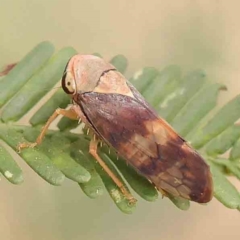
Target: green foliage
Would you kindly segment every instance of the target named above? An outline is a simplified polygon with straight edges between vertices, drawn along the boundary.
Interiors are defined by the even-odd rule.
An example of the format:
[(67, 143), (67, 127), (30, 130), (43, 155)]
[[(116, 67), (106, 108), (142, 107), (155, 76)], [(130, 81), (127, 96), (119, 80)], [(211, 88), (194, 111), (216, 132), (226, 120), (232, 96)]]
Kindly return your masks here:
[[(214, 187), (214, 196), (228, 208), (240, 209), (240, 194), (227, 178), (229, 174), (240, 179), (240, 127), (234, 124), (240, 117), (240, 94), (228, 103), (214, 115), (210, 112), (216, 107), (218, 95), (220, 90), (226, 89), (224, 85), (210, 82), (203, 71), (199, 70), (194, 71), (187, 75), (182, 75), (180, 67), (172, 65), (160, 71), (151, 67), (144, 68), (136, 73), (130, 80), (144, 96), (166, 120), (200, 152), (209, 164), (213, 175)], [(0, 140), (0, 171), (12, 184), (20, 184), (23, 180), (23, 173), (5, 147), (4, 142), (17, 152), (16, 146), (21, 142), (34, 141), (39, 133), (41, 127), (57, 107), (66, 108), (70, 102), (69, 97), (59, 88), (49, 100), (38, 109), (31, 117), (29, 122), (32, 126), (19, 125), (18, 120), (34, 107), (39, 100), (45, 96), (60, 79), (67, 62), (76, 52), (73, 48), (63, 48), (54, 55), (54, 46), (48, 42), (42, 42), (29, 53), (4, 77), (0, 77)], [(49, 130), (42, 144), (38, 147), (25, 149), (18, 153), (22, 158), (38, 175), (51, 184), (56, 185), (61, 185), (66, 177), (78, 184), (84, 193), (91, 198), (96, 198), (102, 195), (106, 189), (116, 205), (122, 212), (131, 213), (136, 206), (130, 206), (120, 191), (109, 177), (96, 162), (88, 152), (89, 138), (84, 134), (76, 134), (69, 131), (77, 127), (78, 123), (62, 117), (58, 124), (59, 131)], [(158, 193), (153, 185), (129, 166), (122, 159), (118, 160), (113, 150), (110, 154), (108, 148), (105, 146), (100, 149), (100, 154), (106, 163), (118, 177), (127, 183), (139, 196), (148, 201), (155, 201), (158, 197)], [(127, 60), (123, 55), (118, 55), (109, 60), (120, 72), (124, 73), (127, 67)], [(191, 203), (186, 200), (169, 196), (170, 200), (180, 209), (187, 210)], [(229, 159), (219, 156), (230, 150)]]

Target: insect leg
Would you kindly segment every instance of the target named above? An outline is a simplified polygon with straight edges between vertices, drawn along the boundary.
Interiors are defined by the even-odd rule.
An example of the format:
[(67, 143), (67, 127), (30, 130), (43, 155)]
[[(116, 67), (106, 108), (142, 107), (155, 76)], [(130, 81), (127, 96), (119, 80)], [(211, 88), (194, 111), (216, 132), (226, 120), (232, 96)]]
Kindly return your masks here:
[(51, 123), (60, 115), (62, 115), (66, 117), (74, 120), (78, 120), (79, 118), (78, 114), (75, 112), (73, 108), (67, 109), (69, 110), (59, 108), (55, 110), (55, 111), (48, 120), (46, 124), (43, 127), (38, 137), (34, 143), (20, 143), (17, 147), (17, 148), (20, 153), (20, 150), (26, 148), (30, 147), (32, 148), (40, 144), (41, 144), (42, 141)]
[(98, 143), (99, 142), (93, 139), (90, 142), (89, 152), (97, 161), (100, 165), (111, 178), (114, 182), (120, 189), (122, 193), (123, 193), (126, 198), (127, 199), (128, 199), (130, 204), (132, 204), (136, 202), (136, 200), (131, 194), (125, 187), (121, 181), (120, 181), (106, 164), (100, 157), (97, 152)]

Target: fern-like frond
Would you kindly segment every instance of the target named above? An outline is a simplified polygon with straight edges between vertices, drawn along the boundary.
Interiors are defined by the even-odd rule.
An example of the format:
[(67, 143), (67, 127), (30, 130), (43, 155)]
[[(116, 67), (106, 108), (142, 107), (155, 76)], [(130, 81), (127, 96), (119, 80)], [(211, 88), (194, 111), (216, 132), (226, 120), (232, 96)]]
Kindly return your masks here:
[[(144, 68), (136, 73), (130, 80), (148, 101), (159, 113), (165, 119), (202, 154), (210, 166), (214, 183), (214, 196), (228, 208), (240, 209), (240, 194), (227, 178), (230, 174), (240, 180), (240, 127), (234, 123), (240, 118), (240, 94), (220, 109), (217, 113), (213, 114), (220, 90), (227, 90), (223, 84), (211, 83), (204, 72), (200, 70), (193, 71), (187, 75), (182, 75), (181, 70), (178, 66), (173, 65), (160, 70), (150, 67)], [(0, 136), (2, 143), (0, 142), (0, 171), (12, 184), (20, 184), (23, 180), (23, 173), (11, 155), (6, 149), (3, 142), (10, 146), (15, 151), (19, 142), (34, 141), (39, 133), (41, 127), (58, 107), (66, 108), (70, 102), (69, 97), (59, 88), (46, 103), (41, 106), (31, 117), (29, 122), (31, 126), (19, 124), (19, 119), (31, 110), (54, 86), (60, 79), (67, 62), (76, 52), (72, 47), (64, 48), (54, 54), (54, 46), (48, 42), (42, 42), (23, 58), (13, 69), (7, 67), (0, 77)], [(63, 118), (57, 124), (58, 130), (49, 130), (47, 136), (39, 147), (32, 149), (25, 149), (19, 154), (22, 158), (38, 175), (51, 184), (56, 185), (61, 185), (66, 177), (77, 183), (88, 197), (95, 198), (103, 194), (106, 189), (119, 209), (126, 213), (131, 213), (135, 207), (130, 205), (108, 175), (100, 167), (88, 152), (89, 138), (85, 133), (77, 134), (69, 131), (78, 127), (78, 122)], [(155, 188), (148, 180), (141, 176), (122, 159), (118, 160), (114, 152), (103, 146), (100, 150), (100, 155), (115, 174), (133, 189), (139, 196), (148, 201), (153, 201), (157, 199), (158, 193)], [(127, 67), (127, 59), (120, 54), (109, 60), (120, 72), (124, 73)], [(185, 210), (189, 208), (190, 204), (188, 200), (173, 197), (169, 199), (179, 208)], [(230, 150), (229, 158), (223, 158), (221, 155)]]

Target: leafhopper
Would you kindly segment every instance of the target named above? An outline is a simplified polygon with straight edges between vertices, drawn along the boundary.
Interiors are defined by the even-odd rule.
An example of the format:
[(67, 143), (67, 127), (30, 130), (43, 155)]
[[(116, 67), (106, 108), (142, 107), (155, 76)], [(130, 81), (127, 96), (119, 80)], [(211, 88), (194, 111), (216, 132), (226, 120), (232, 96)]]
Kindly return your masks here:
[(168, 194), (201, 203), (209, 202), (212, 198), (213, 190), (212, 177), (208, 166), (200, 155), (181, 137), (177, 134), (174, 130), (164, 119), (160, 118), (156, 112), (126, 78), (111, 64), (98, 57), (90, 55), (75, 55), (69, 61), (64, 72), (62, 79), (62, 88), (72, 99), (73, 104), (69, 110), (57, 109), (49, 119), (43, 128), (35, 143), (21, 143), (18, 148), (33, 147), (41, 143), (46, 132), (50, 124), (58, 115), (62, 115), (72, 119), (81, 120), (93, 132), (94, 136), (90, 141), (89, 150), (90, 154), (95, 158), (116, 184), (130, 203), (136, 202), (134, 198), (119, 179), (114, 175), (98, 154), (97, 150), (100, 142), (104, 142), (111, 147), (141, 174), (151, 181), (159, 191), (168, 196)]

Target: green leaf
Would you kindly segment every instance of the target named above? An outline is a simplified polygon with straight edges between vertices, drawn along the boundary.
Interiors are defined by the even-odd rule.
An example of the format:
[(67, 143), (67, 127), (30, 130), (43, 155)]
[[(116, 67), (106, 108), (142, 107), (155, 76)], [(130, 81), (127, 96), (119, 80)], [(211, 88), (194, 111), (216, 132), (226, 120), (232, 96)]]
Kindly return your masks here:
[[(95, 169), (94, 166), (88, 158), (88, 155), (83, 153), (83, 152), (81, 149), (79, 152), (78, 148), (73, 148), (71, 154), (72, 157), (91, 174), (91, 177), (89, 181), (85, 183), (79, 183), (80, 186), (83, 191), (89, 198), (93, 198), (93, 199), (103, 195), (104, 191), (104, 186), (100, 176), (99, 175)], [(80, 142), (79, 146), (81, 146), (81, 141), (78, 141), (79, 144)], [(77, 145), (76, 143), (75, 147)]]
[(14, 94), (18, 92), (21, 87), (28, 81), (30, 77), (40, 69), (47, 61), (52, 55), (54, 51), (54, 47), (51, 43), (47, 42), (43, 42), (39, 44), (24, 57), (12, 70), (0, 83), (0, 89), (4, 89), (4, 91), (1, 91), (0, 98), (0, 107), (2, 107)]
[(206, 153), (211, 156), (216, 156), (224, 153), (232, 147), (239, 138), (240, 136), (240, 126), (237, 126), (233, 125), (224, 131), (219, 135), (207, 144), (206, 149)]
[[(224, 85), (216, 83), (212, 84), (211, 83), (206, 85), (205, 86), (205, 87), (194, 96), (181, 110), (173, 120), (171, 124), (181, 136), (186, 136), (197, 123), (208, 113), (216, 106), (217, 102), (218, 92), (224, 88)], [(192, 144), (196, 147), (193, 143)]]
[[(44, 179), (48, 182), (53, 185), (61, 185), (64, 180), (64, 176), (57, 167), (55, 167), (51, 160), (43, 153), (36, 148), (27, 148), (18, 153), (33, 170)], [(0, 126), (0, 138), (3, 140), (11, 147), (15, 150), (17, 150), (17, 148), (18, 144), (22, 142), (26, 142), (27, 140), (23, 138), (22, 134), (13, 129), (2, 126)]]
[(46, 123), (48, 119), (54, 112), (57, 108), (66, 108), (70, 102), (69, 96), (61, 89), (58, 89), (54, 94), (36, 113), (31, 117), (30, 122), (33, 126), (42, 125)]
[(174, 92), (179, 85), (181, 81), (181, 71), (179, 67), (174, 65), (164, 68), (160, 73), (149, 85), (142, 93), (143, 95), (153, 107), (158, 107), (161, 102), (166, 98), (168, 94)]
[(102, 58), (102, 55), (98, 53), (93, 53), (92, 55)]
[[(70, 155), (70, 151), (71, 141), (65, 137), (60, 134), (56, 134), (48, 138), (45, 138), (43, 142), (38, 148), (39, 150), (48, 156), (57, 168), (61, 170), (64, 175), (68, 178), (79, 183), (84, 183), (89, 181), (91, 176), (89, 172), (75, 161)], [(33, 142), (37, 138), (40, 133), (41, 132), (34, 129), (28, 129), (24, 131), (24, 136), (28, 141)], [(60, 149), (59, 146), (63, 146)]]
[(234, 124), (234, 122), (238, 120), (240, 116), (240, 95), (236, 97), (220, 109), (218, 113), (209, 121), (207, 125), (198, 131), (195, 136), (191, 141), (193, 146), (196, 148), (200, 148), (212, 139), (229, 127)]
[[(101, 177), (107, 190), (110, 196), (113, 200), (116, 205), (122, 212), (127, 213), (132, 213), (136, 206), (135, 204), (130, 204), (121, 191), (116, 185), (106, 172), (104, 171), (96, 161), (92, 159), (94, 164), (95, 168)], [(117, 171), (111, 163), (109, 158), (104, 154), (100, 154), (101, 157), (114, 174), (120, 181), (124, 183), (123, 179), (121, 177)], [(127, 188), (128, 190), (128, 188), (125, 183), (124, 185), (126, 189)]]
[(79, 125), (78, 121), (72, 120), (68, 118), (64, 117), (62, 117), (62, 118), (57, 125), (57, 127), (58, 127), (60, 131), (65, 131), (70, 130), (75, 128)]
[[(89, 142), (85, 140), (82, 137), (81, 141), (78, 141), (76, 145), (75, 143), (74, 146), (78, 145), (82, 147), (81, 151), (84, 156), (87, 156), (89, 160), (94, 167), (101, 178), (110, 196), (113, 200), (116, 205), (122, 212), (127, 213), (132, 213), (135, 208), (135, 204), (130, 205), (128, 200), (125, 197), (121, 191), (116, 185), (113, 181), (108, 175), (96, 161), (88, 152), (88, 151), (85, 149), (89, 147)], [(100, 152), (100, 156), (115, 175), (120, 180), (124, 183), (123, 179), (121, 177), (116, 169), (111, 162), (109, 158), (106, 154)], [(128, 189), (125, 183), (124, 186)]]
[(237, 139), (239, 140), (235, 143), (234, 143), (233, 147), (230, 152), (230, 159), (233, 160), (239, 160), (240, 158), (240, 139)]
[(211, 159), (211, 160), (215, 165), (219, 167), (220, 165), (220, 169), (226, 172), (228, 173), (226, 174), (231, 174), (236, 176), (239, 180), (240, 178), (240, 168), (237, 163), (233, 161), (229, 161), (229, 159), (226, 159), (218, 157), (215, 159)]
[(48, 91), (52, 89), (54, 85), (58, 82), (61, 77), (63, 73), (63, 70), (66, 64), (70, 57), (74, 55), (77, 52), (72, 48), (64, 48), (54, 55), (45, 68), (44, 68), (32, 77), (18, 92), (10, 101), (6, 106), (3, 111), (1, 115), (2, 120), (6, 122), (10, 120), (17, 120), (30, 110), (32, 106), (38, 102)]
[[(47, 140), (47, 139), (42, 143), (40, 147), (41, 151), (45, 153), (52, 161), (57, 168), (61, 170), (64, 175), (70, 179), (79, 183), (84, 183), (89, 181), (91, 177), (89, 172), (75, 161), (71, 156), (70, 158), (70, 153), (68, 149), (70, 145), (70, 141), (68, 139), (58, 136), (54, 136)], [(60, 149), (59, 146), (64, 146)]]
[(210, 168), (213, 175), (214, 191), (214, 196), (222, 203), (227, 207), (230, 208), (235, 209), (239, 207), (240, 205), (240, 195), (238, 191), (237, 190), (218, 169), (214, 164), (209, 161)]
[(179, 197), (175, 197), (170, 195), (168, 195), (169, 199), (175, 204), (175, 206), (182, 210), (188, 210), (190, 207), (190, 202), (187, 200)]
[(183, 78), (183, 82), (172, 92), (167, 96), (166, 96), (164, 100), (161, 104), (159, 109), (158, 110), (160, 116), (167, 120), (169, 122), (171, 122), (178, 113), (185, 105), (202, 87), (206, 81), (206, 76), (204, 72), (200, 70), (197, 70), (192, 72), (185, 77)]
[(139, 92), (142, 92), (155, 78), (159, 73), (159, 72), (156, 68), (150, 67), (145, 67), (134, 74), (134, 75), (129, 81), (133, 83), (133, 84)]
[(123, 74), (126, 71), (128, 63), (126, 57), (122, 55), (117, 55), (111, 59), (110, 62), (111, 64), (115, 66), (117, 70)]
[(23, 176), (22, 171), (14, 160), (13, 158), (4, 147), (0, 144), (0, 172), (4, 175), (7, 180), (14, 184), (19, 184), (23, 182)]
[(13, 64), (9, 64), (3, 67), (0, 67), (0, 79), (9, 74), (12, 69), (18, 64), (16, 63), (11, 63)]

